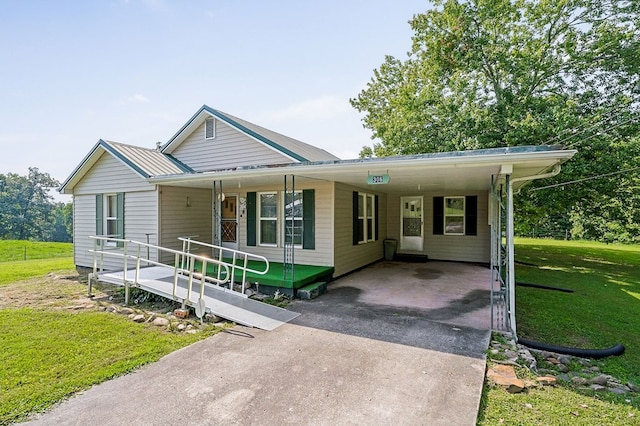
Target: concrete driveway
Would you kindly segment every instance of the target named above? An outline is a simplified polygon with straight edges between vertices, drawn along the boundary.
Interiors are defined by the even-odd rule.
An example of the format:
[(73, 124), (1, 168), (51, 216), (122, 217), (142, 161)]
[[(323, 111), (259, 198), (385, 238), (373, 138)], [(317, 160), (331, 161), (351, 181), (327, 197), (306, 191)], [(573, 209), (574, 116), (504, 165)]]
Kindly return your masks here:
[[(301, 316), (271, 332), (238, 327), (177, 351), (136, 372), (99, 385), (63, 403), (32, 423), (47, 425), (71, 424), (144, 425), (177, 424), (201, 425), (220, 424), (301, 424), (327, 425), (348, 424), (424, 424), (475, 425), (484, 375), (484, 350), (488, 347), (489, 328), (468, 326), (469, 314), (486, 308), (475, 302), (472, 289), (454, 291), (439, 302), (420, 300), (431, 291), (436, 263), (394, 265), (415, 278), (419, 274), (432, 278), (411, 284), (419, 295), (411, 306), (403, 306), (394, 298), (380, 298), (370, 274), (377, 268), (395, 269), (393, 263), (385, 262), (333, 282), (327, 294), (311, 302), (295, 301), (289, 309), (301, 312)], [(459, 324), (451, 311), (459, 311)]]

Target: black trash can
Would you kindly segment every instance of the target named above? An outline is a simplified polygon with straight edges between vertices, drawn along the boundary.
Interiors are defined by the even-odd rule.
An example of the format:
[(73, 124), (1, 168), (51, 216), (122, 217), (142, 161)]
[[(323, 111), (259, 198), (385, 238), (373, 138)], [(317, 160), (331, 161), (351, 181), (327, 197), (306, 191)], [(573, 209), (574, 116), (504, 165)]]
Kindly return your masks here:
[(384, 256), (385, 260), (389, 261), (393, 260), (397, 249), (397, 240), (393, 239), (386, 239), (383, 241), (384, 245)]

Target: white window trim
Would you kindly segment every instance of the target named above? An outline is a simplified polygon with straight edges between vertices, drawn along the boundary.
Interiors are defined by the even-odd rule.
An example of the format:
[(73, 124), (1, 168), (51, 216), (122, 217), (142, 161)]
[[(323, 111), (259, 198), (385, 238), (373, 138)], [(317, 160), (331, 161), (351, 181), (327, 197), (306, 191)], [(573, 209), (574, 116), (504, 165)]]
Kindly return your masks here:
[[(280, 212), (276, 211), (276, 216), (272, 218), (272, 217), (263, 218), (261, 214), (261, 209), (262, 195), (272, 194), (276, 196), (276, 206), (279, 206), (278, 199), (278, 191), (266, 191), (264, 192), (257, 192), (257, 219), (258, 225), (257, 240), (258, 246), (271, 247), (278, 247), (279, 232), (279, 213)], [(262, 221), (276, 221), (276, 240), (275, 244), (271, 243), (262, 243), (262, 225), (261, 227)], [(278, 210), (278, 207), (275, 208)]]
[[(286, 235), (285, 237), (286, 229), (286, 224), (289, 219), (291, 219), (287, 214), (285, 203), (286, 203), (286, 195), (282, 197), (283, 201), (282, 205), (283, 207), (284, 224), (282, 227), (282, 242), (286, 241)], [(301, 244), (294, 244), (294, 248), (302, 248), (304, 243), (303, 239), (304, 237), (304, 231), (301, 227), (301, 234), (300, 236)], [(300, 202), (303, 203), (303, 197), (302, 199), (303, 190), (294, 191), (294, 199), (296, 195), (300, 195)], [(303, 227), (304, 223), (303, 216), (293, 218), (300, 220)]]
[[(216, 138), (216, 129), (217, 131), (216, 119), (212, 117), (210, 117), (206, 119), (205, 118), (204, 135), (205, 140), (212, 140)], [(213, 136), (209, 137), (207, 137), (207, 129), (210, 122), (213, 127), (213, 133), (212, 131)]]
[[(115, 227), (117, 228), (117, 223), (118, 219), (117, 214), (117, 193), (111, 193), (109, 194), (103, 194), (103, 223), (104, 228), (103, 233), (108, 237), (113, 238), (115, 234), (111, 234), (107, 231), (109, 231), (109, 222), (114, 222), (116, 223)], [(116, 216), (109, 216), (109, 204), (111, 197), (115, 198), (116, 212)], [(106, 246), (115, 246), (118, 244), (114, 241), (108, 240), (104, 242)]]
[[(444, 196), (443, 215), (443, 235), (465, 235), (465, 223), (466, 217), (465, 219), (466, 200), (465, 196)], [(460, 215), (462, 218), (462, 232), (447, 232), (447, 217), (459, 217)], [(462, 199), (462, 214), (447, 214), (447, 199)]]
[[(358, 209), (358, 220), (362, 221), (363, 231), (363, 239), (358, 241), (358, 244), (363, 244), (375, 241), (376, 237), (375, 222), (375, 195), (370, 193), (358, 192), (358, 204), (363, 203), (362, 207), (363, 215), (360, 215), (360, 209)], [(370, 218), (372, 224), (371, 231), (372, 229), (371, 235), (369, 235), (368, 228), (368, 222)], [(367, 201), (369, 198), (371, 201), (371, 205), (370, 212), (367, 208)]]

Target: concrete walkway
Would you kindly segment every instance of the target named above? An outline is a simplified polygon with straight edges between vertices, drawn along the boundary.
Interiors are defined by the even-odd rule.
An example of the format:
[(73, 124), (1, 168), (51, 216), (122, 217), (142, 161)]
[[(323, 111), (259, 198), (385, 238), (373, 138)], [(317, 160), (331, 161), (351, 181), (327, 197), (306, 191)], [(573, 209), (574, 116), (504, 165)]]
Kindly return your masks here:
[(361, 297), (367, 292), (339, 279), (327, 294), (311, 302), (294, 302), (289, 309), (303, 313), (297, 319), (270, 332), (238, 327), (177, 351), (134, 373), (99, 385), (63, 403), (32, 423), (44, 425), (74, 424), (137, 425), (182, 424), (196, 425), (225, 424), (297, 424), (332, 425), (340, 424), (475, 425), (484, 375), (484, 350), (488, 347), (489, 330), (456, 324), (428, 319), (427, 309), (371, 303)]

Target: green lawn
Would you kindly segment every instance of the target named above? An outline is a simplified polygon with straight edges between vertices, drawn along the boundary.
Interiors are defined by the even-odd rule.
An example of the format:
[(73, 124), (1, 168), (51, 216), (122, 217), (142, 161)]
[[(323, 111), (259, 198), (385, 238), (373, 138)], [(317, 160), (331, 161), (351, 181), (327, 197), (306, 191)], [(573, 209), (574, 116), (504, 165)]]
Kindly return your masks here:
[(62, 257), (73, 257), (73, 243), (44, 242), (30, 241), (6, 240), (0, 240), (0, 262), (15, 261), (20, 261), (36, 259), (46, 259)]
[[(518, 336), (547, 343), (586, 348), (605, 348), (621, 342), (626, 348), (624, 355), (606, 358), (595, 363), (603, 373), (612, 375), (626, 382), (640, 383), (640, 252), (640, 246), (611, 245), (589, 242), (572, 242), (534, 239), (516, 239), (516, 260), (536, 265), (517, 264), (516, 279), (522, 281), (572, 289), (575, 293), (564, 293), (517, 286), (516, 295), (516, 308)], [(595, 394), (577, 390), (568, 385), (561, 385), (555, 388), (530, 389), (526, 393), (512, 395), (497, 387), (485, 386), (479, 424), (640, 424), (640, 398), (639, 394), (616, 396), (609, 393)]]
[[(74, 277), (73, 262), (68, 250), (65, 257), (57, 257), (62, 252), (57, 245), (24, 243), (44, 257), (48, 251), (54, 258), (22, 261), (1, 261), (0, 267), (0, 333), (0, 425), (25, 420), (29, 414), (43, 411), (55, 403), (95, 384), (133, 370), (145, 364), (153, 362), (173, 351), (216, 333), (218, 329), (212, 326), (205, 327), (204, 331), (196, 334), (176, 333), (147, 324), (134, 323), (124, 316), (93, 310), (72, 311), (64, 308), (77, 304), (77, 297), (85, 297), (87, 286), (74, 279), (63, 279), (64, 275)], [(50, 272), (58, 272), (57, 277), (51, 278), (45, 276)], [(4, 241), (0, 241), (0, 246), (7, 247)]]

